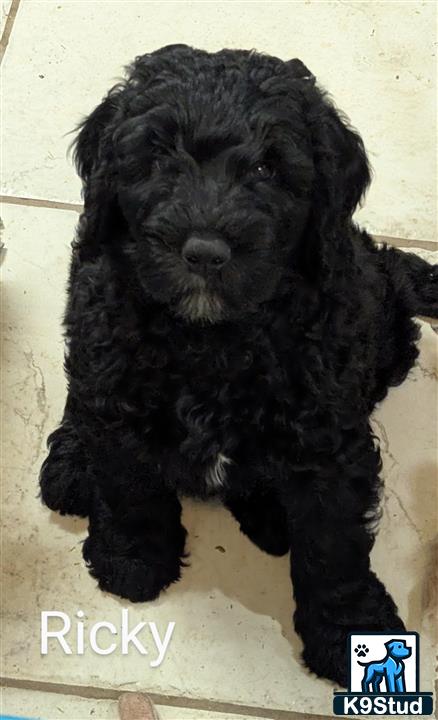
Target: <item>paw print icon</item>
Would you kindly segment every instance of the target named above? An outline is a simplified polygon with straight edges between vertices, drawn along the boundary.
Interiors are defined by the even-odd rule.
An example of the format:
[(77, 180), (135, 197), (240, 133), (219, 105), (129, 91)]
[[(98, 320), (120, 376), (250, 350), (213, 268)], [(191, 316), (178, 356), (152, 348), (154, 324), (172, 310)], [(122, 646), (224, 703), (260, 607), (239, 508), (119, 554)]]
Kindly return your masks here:
[(356, 652), (357, 657), (366, 657), (367, 653), (369, 652), (369, 648), (364, 644), (358, 644), (354, 649), (355, 654)]

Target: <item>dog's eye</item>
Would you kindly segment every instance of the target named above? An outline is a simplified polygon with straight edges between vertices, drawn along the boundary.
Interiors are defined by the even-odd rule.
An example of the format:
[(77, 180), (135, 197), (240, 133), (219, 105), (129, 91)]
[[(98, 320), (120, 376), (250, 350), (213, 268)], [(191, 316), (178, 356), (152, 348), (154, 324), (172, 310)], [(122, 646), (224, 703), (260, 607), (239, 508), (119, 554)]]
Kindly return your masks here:
[(269, 180), (274, 176), (275, 172), (268, 164), (264, 163), (260, 163), (252, 168), (250, 171), (250, 176), (255, 179), (264, 180)]

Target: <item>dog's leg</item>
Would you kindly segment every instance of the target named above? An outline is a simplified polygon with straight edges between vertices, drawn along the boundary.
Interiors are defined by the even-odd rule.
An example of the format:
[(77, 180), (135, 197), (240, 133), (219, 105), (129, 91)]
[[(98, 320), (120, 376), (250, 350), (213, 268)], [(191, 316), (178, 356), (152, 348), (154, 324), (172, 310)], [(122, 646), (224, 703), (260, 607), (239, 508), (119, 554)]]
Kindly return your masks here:
[(398, 616), (396, 606), (382, 584), (370, 569), (369, 554), (373, 544), (373, 533), (370, 524), (375, 519), (379, 490), (380, 455), (374, 447), (371, 434), (361, 437), (353, 429), (335, 455), (328, 457), (314, 452), (314, 471), (305, 470), (294, 482), (295, 492), (289, 496), (288, 510), (291, 536), (291, 571), (296, 602), (295, 626), (304, 643), (303, 658), (308, 667), (319, 676), (331, 679), (343, 686), (347, 685), (347, 640), (349, 632), (386, 631), (399, 631), (405, 628)]
[(406, 691), (403, 672), (402, 670), (402, 674), (397, 677), (395, 681), (396, 683), (396, 691), (401, 693), (406, 692)]
[(159, 453), (153, 457), (146, 447), (146, 442), (123, 423), (105, 425), (82, 406), (77, 405), (74, 412), (67, 411), (62, 425), (49, 439), (50, 451), (41, 471), (41, 490), (43, 501), (50, 507), (63, 513), (90, 515), (89, 536), (84, 544), (83, 553), (93, 576), (98, 579), (100, 588), (134, 601), (153, 600), (159, 592), (180, 577), (186, 532), (181, 523), (181, 506), (175, 492), (165, 486), (165, 475)]
[(91, 460), (87, 455), (86, 448), (80, 439), (75, 427), (73, 420), (66, 415), (60, 427), (51, 434), (48, 439), (49, 453), (41, 468), (40, 479), (41, 498), (50, 509), (65, 514), (84, 516), (88, 516), (90, 505), (90, 489), (93, 484), (93, 469)]
[(362, 693), (368, 693), (369, 691), (369, 681), (367, 669), (365, 669), (364, 674), (364, 676), (361, 683)]
[(269, 554), (280, 556), (286, 554), (290, 548), (290, 540), (286, 513), (278, 495), (272, 490), (263, 491), (255, 490), (249, 494), (237, 494), (231, 490), (226, 493), (224, 502), (239, 523), (241, 531), (247, 535), (256, 545)]
[(89, 535), (83, 546), (83, 554), (91, 573), (97, 580), (101, 589), (128, 599), (133, 602), (148, 601), (155, 599), (161, 591), (180, 578), (186, 533), (181, 523), (181, 506), (175, 493), (167, 492), (137, 492), (144, 478), (140, 478), (133, 483), (132, 476), (123, 492), (104, 493), (100, 484), (95, 490), (90, 516)]
[(385, 679), (387, 688), (387, 692), (395, 693), (396, 691), (396, 686), (394, 674), (392, 670), (391, 669), (387, 669), (387, 671), (385, 675)]
[(394, 679), (392, 675), (386, 675), (385, 680), (386, 682), (387, 692), (394, 693), (395, 691), (395, 686)]
[(382, 676), (378, 676), (376, 675), (372, 681), (372, 691), (374, 694), (378, 694), (381, 692), (380, 688), (383, 680)]

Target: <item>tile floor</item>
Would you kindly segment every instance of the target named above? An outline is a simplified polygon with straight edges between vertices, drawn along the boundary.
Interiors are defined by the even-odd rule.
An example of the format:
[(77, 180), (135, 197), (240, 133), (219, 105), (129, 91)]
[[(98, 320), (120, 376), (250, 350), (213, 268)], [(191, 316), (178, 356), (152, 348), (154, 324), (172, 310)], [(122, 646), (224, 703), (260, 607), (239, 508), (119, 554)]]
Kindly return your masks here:
[[(3, 673), (10, 685), (4, 692), (2, 712), (54, 719), (116, 718), (115, 699), (118, 690), (140, 689), (156, 694), (164, 720), (239, 718), (293, 718), (331, 714), (332, 685), (308, 676), (299, 664), (300, 643), (291, 629), (292, 602), (286, 559), (265, 558), (238, 531), (230, 516), (219, 507), (185, 503), (185, 523), (190, 533), (191, 564), (180, 583), (151, 605), (129, 606), (131, 623), (152, 619), (162, 629), (172, 620), (177, 624), (165, 662), (156, 669), (138, 654), (97, 656), (87, 647), (83, 657), (67, 656), (53, 646), (47, 656), (40, 655), (39, 616), (41, 610), (59, 609), (73, 616), (82, 608), (87, 625), (103, 619), (118, 623), (123, 603), (99, 592), (83, 567), (80, 553), (86, 522), (57, 517), (38, 504), (36, 479), (47, 435), (59, 419), (65, 395), (60, 327), (70, 243), (77, 220), (76, 204), (80, 203), (79, 185), (65, 156), (69, 138), (64, 134), (93, 106), (130, 57), (166, 43), (184, 41), (211, 49), (221, 46), (254, 46), (282, 56), (300, 55), (323, 80), (365, 136), (376, 171), (376, 183), (360, 218), (375, 233), (418, 242), (435, 240), (434, 169), (430, 159), (434, 117), (433, 3), (272, 3), (266, 3), (118, 2), (13, 0), (17, 12), (4, 59), (3, 82), (5, 93), (3, 191), (7, 196), (2, 213), (8, 250), (3, 271), (2, 347), (4, 423), (3, 480)], [(382, 523), (372, 562), (395, 597), (408, 627), (420, 631), (422, 639), (422, 688), (431, 689), (436, 641), (432, 569), (436, 534), (437, 336), (429, 323), (423, 321), (420, 363), (403, 386), (394, 390), (376, 415), (375, 425), (382, 442), (386, 488)], [(333, 47), (341, 27), (344, 42)], [(90, 687), (95, 699), (86, 699)]]
[[(51, 692), (31, 691), (8, 687), (3, 690), (3, 702), (9, 713), (19, 717), (23, 716), (27, 717), (31, 712), (33, 718), (56, 720), (114, 720), (118, 717), (117, 700), (83, 698), (78, 696)], [(245, 720), (246, 716), (239, 714), (228, 714), (206, 710), (199, 710), (158, 704), (156, 707), (161, 720)], [(253, 715), (251, 720), (268, 720), (259, 716)], [(132, 720), (142, 720), (136, 718)]]

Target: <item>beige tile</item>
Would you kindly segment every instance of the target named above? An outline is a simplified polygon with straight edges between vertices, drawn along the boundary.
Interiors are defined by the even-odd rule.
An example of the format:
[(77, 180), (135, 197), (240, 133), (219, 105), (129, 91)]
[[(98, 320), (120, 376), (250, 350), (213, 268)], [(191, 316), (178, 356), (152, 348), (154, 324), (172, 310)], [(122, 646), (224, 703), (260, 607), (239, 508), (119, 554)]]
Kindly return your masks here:
[[(75, 620), (76, 610), (84, 610), (86, 627), (104, 619), (119, 625), (124, 603), (99, 591), (82, 564), (81, 544), (86, 532), (86, 521), (61, 518), (41, 506), (37, 498), (37, 473), (44, 454), (44, 439), (60, 418), (65, 393), (59, 320), (63, 309), (68, 247), (78, 215), (64, 211), (4, 206), (8, 253), (4, 274), (3, 341), (4, 392), (4, 433), (3, 550), (5, 573), (2, 586), (4, 599), (3, 672), (7, 677), (108, 688), (135, 689), (173, 696), (330, 715), (332, 686), (309, 676), (299, 663), (300, 642), (291, 629), (292, 604), (287, 558), (275, 559), (262, 554), (238, 530), (230, 515), (218, 506), (185, 502), (184, 521), (189, 530), (191, 561), (182, 580), (154, 603), (128, 606), (131, 626), (141, 621), (156, 622), (162, 635), (169, 621), (177, 623), (166, 658), (160, 667), (149, 667), (156, 654), (148, 632), (141, 636), (150, 653), (146, 658), (135, 653), (98, 656), (87, 646), (84, 656), (66, 655), (54, 644), (47, 656), (40, 655), (40, 611), (61, 610)], [(433, 484), (436, 470), (436, 334), (424, 323), (420, 363), (403, 386), (393, 390), (377, 414), (377, 429), (383, 440), (387, 487), (382, 526), (372, 560), (397, 600), (410, 629), (422, 631), (423, 689), (431, 689), (433, 662), (432, 605), (429, 580), (433, 538), (436, 531), (436, 497)]]
[[(5, 687), (2, 691), (1, 712), (5, 714), (37, 718), (44, 720), (105, 720), (118, 720), (119, 716), (116, 700), (82, 698), (78, 696)], [(221, 713), (205, 710), (166, 706), (158, 704), (156, 708), (161, 720), (245, 720), (246, 716), (238, 714)], [(252, 717), (252, 720), (265, 720), (260, 717)]]
[(436, 3), (427, 2), (240, 2), (148, 2), (52, 0), (23, 0), (5, 59), (4, 92), (10, 99), (4, 110), (4, 193), (74, 202), (79, 202), (79, 183), (65, 155), (71, 136), (66, 134), (89, 112), (134, 56), (166, 44), (183, 42), (214, 51), (225, 46), (254, 48), (283, 57), (301, 56), (362, 133), (376, 174), (366, 205), (358, 217), (373, 233), (410, 238), (436, 240), (436, 50), (435, 45)]

